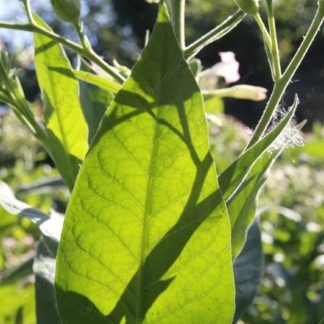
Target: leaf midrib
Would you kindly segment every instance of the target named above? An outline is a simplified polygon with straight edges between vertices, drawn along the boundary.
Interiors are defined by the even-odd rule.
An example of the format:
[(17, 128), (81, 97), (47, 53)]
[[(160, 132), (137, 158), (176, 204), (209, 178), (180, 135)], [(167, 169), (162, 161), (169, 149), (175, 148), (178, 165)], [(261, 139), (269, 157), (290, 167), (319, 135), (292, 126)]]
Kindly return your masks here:
[[(137, 289), (138, 302), (138, 306), (136, 310), (136, 323), (141, 323), (141, 317), (143, 309), (143, 303), (144, 299), (143, 292), (143, 268), (145, 261), (145, 251), (148, 238), (148, 219), (151, 214), (152, 210), (152, 191), (154, 174), (154, 170), (157, 158), (157, 145), (156, 145), (158, 137), (160, 126), (157, 118), (153, 121), (155, 122), (151, 154), (149, 164), (149, 169), (146, 190), (145, 203), (144, 207), (143, 224), (141, 244), (140, 247), (140, 254), (139, 277)], [(160, 109), (157, 106), (157, 117), (159, 117), (159, 113)]]

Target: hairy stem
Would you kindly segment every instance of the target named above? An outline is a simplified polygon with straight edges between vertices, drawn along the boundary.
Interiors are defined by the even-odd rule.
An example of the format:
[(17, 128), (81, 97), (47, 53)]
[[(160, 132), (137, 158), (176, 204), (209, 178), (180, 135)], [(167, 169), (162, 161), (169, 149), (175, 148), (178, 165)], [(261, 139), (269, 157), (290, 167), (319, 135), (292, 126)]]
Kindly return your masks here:
[(266, 27), (259, 13), (257, 13), (254, 17), (258, 25), (260, 30), (261, 30), (262, 34), (270, 52), (271, 52), (272, 48), (272, 40)]
[(280, 80), (281, 76), (281, 67), (279, 50), (277, 37), (276, 26), (274, 15), (273, 5), (272, 0), (268, 0), (267, 3), (268, 13), (269, 27), (270, 31), (270, 35), (272, 42), (272, 49), (271, 54), (273, 62), (273, 69), (275, 81), (276, 81)]

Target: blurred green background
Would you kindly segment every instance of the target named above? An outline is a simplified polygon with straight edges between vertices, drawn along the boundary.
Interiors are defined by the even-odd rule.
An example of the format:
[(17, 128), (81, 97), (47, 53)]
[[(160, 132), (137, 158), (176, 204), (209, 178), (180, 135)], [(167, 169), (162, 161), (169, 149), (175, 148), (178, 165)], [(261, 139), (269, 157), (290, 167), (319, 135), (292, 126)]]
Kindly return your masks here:
[[(244, 323), (265, 323), (318, 324), (324, 319), (324, 159), (324, 127), (321, 123), (324, 118), (324, 65), (323, 61), (324, 45), (324, 33), (322, 29), (283, 100), (288, 104), (296, 91), (302, 100), (297, 114), (298, 120), (309, 118), (308, 133), (304, 134), (305, 146), (288, 149), (273, 168), (268, 183), (260, 198), (259, 215), (263, 232), (262, 237), (266, 262), (264, 279), (257, 297), (242, 319)], [(20, 199), (46, 212), (53, 209), (63, 213), (68, 199), (68, 191), (57, 182), (57, 172), (45, 152), (16, 119), (7, 108), (2, 106), (0, 110), (0, 179), (8, 183)], [(0, 323), (35, 323), (34, 280), (32, 273), (32, 261), (39, 234), (34, 226), (27, 221), (18, 219), (0, 211)], [(148, 4), (141, 0), (84, 0), (83, 14), (87, 32), (95, 49), (108, 60), (117, 58), (119, 63), (131, 66), (139, 55), (144, 43), (145, 30), (152, 28), (156, 12), (156, 6)], [(241, 83), (255, 84), (271, 89), (271, 80), (260, 35), (253, 21), (247, 18), (236, 30), (218, 42), (207, 47), (199, 56), (204, 66), (209, 67), (219, 61), (218, 51), (233, 51), (240, 64)], [(223, 170), (240, 152), (251, 134), (245, 124), (253, 128), (261, 113), (265, 103), (232, 100), (219, 101), (218, 124), (210, 126), (211, 142), (219, 171)], [(276, 5), (281, 53), (285, 67), (306, 31), (316, 8), (314, 0), (276, 0)], [(236, 10), (233, 1), (188, 0), (187, 23), (187, 41), (192, 41), (214, 26)], [(33, 64), (22, 55), (24, 49), (31, 44), (32, 38), (25, 33), (16, 33), (0, 30), (0, 43), (15, 56), (17, 65), (21, 67), (20, 73), (27, 98), (34, 103), (35, 110), (40, 109), (38, 101), (39, 93)], [(57, 21), (50, 10), (49, 1), (32, 0), (33, 8), (59, 32), (66, 36), (77, 39), (70, 27)], [(13, 20), (18, 16), (23, 16), (18, 0), (6, 1), (0, 0), (0, 20)], [(223, 113), (238, 117), (236, 119)]]

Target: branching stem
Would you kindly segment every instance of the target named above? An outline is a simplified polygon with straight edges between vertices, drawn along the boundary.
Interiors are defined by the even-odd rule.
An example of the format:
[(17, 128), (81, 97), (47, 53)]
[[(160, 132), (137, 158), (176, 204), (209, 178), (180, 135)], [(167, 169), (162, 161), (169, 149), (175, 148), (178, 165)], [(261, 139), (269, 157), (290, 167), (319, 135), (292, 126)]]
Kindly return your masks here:
[(301, 63), (303, 59), (314, 40), (323, 22), (323, 14), (318, 9), (310, 27), (308, 31), (296, 53), (280, 80), (276, 82), (271, 96), (269, 100), (265, 110), (259, 122), (247, 147), (248, 149), (257, 142), (263, 135), (270, 123), (283, 95), (296, 71)]

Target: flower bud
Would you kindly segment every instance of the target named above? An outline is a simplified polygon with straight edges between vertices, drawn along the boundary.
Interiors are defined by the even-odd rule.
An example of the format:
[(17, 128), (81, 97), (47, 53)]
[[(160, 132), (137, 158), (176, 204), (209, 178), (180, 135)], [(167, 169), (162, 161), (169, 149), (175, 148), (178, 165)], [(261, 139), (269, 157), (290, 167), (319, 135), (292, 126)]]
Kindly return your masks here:
[(57, 16), (61, 19), (72, 24), (75, 24), (79, 22), (81, 11), (81, 5), (80, 0), (51, 0), (52, 7)]
[(245, 12), (248, 14), (253, 15), (253, 16), (257, 14), (259, 10), (259, 0), (234, 0), (238, 7), (239, 7)]

